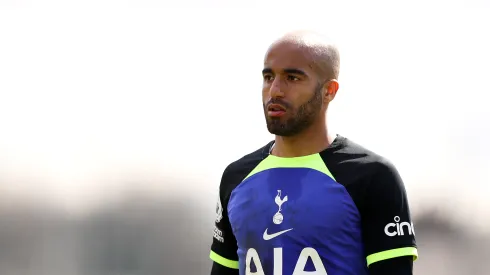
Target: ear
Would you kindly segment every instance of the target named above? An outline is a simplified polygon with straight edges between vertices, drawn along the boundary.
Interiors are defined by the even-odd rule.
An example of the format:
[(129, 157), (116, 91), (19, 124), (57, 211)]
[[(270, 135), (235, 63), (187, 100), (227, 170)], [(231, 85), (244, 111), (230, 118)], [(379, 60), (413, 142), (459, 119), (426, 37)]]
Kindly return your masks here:
[(325, 99), (327, 103), (331, 102), (334, 99), (339, 88), (339, 84), (337, 80), (333, 79), (329, 81), (327, 81), (324, 85), (325, 95)]

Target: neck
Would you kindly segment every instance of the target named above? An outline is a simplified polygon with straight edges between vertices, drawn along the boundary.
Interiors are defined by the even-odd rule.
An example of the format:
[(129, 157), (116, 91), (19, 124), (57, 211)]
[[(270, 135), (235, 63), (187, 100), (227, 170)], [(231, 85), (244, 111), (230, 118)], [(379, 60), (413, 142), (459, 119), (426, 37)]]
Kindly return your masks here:
[(272, 154), (279, 157), (296, 157), (314, 154), (320, 152), (329, 147), (335, 138), (334, 135), (329, 133), (325, 123), (322, 125), (315, 127), (310, 127), (299, 134), (291, 137), (276, 136), (274, 147), (271, 153)]

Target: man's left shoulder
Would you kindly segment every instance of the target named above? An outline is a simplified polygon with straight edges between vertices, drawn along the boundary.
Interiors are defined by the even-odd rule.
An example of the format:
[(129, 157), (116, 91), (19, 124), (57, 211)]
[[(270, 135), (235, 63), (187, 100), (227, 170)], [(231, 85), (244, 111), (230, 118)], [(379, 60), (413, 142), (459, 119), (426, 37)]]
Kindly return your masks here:
[[(339, 138), (339, 143), (331, 152), (327, 152), (322, 156), (328, 168), (340, 183), (350, 184), (349, 183), (361, 181), (365, 183), (377, 178), (390, 178), (388, 177), (399, 179), (399, 175), (394, 163), (384, 156), (356, 142), (341, 136)], [(397, 182), (386, 181), (384, 182), (393, 184)]]
[[(351, 141), (351, 147), (354, 155), (364, 155), (364, 158), (361, 159), (360, 162), (374, 179), (387, 178), (396, 179), (398, 182), (399, 176), (398, 171), (394, 163), (386, 157), (363, 146)], [(396, 181), (389, 180), (385, 183), (396, 183)]]
[(370, 164), (385, 165), (392, 166), (391, 162), (384, 156), (374, 151), (367, 147), (347, 138), (343, 138), (343, 145), (342, 149), (345, 154), (347, 158), (359, 159), (361, 163), (366, 164)]

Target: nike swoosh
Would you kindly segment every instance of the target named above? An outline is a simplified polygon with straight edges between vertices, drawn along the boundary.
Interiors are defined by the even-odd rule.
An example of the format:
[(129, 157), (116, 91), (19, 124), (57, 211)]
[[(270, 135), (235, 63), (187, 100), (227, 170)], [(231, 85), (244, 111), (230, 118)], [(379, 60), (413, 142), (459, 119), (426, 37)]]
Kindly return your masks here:
[(267, 233), (268, 229), (266, 228), (265, 232), (264, 230), (263, 239), (265, 240), (269, 240), (274, 238), (280, 235), (289, 231), (293, 230), (293, 228), (292, 228), (285, 230), (277, 232), (278, 233), (270, 234), (270, 235)]

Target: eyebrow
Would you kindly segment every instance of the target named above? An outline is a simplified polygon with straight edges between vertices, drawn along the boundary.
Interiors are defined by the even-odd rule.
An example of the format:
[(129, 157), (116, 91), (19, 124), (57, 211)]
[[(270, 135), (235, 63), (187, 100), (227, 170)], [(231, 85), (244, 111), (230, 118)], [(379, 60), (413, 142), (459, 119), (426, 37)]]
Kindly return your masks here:
[[(283, 71), (284, 73), (300, 75), (305, 76), (307, 76), (307, 74), (303, 71), (299, 69), (291, 68), (285, 68), (287, 69), (283, 69)], [(268, 68), (266, 68), (262, 70), (262, 74), (271, 74), (273, 73), (272, 69)]]

